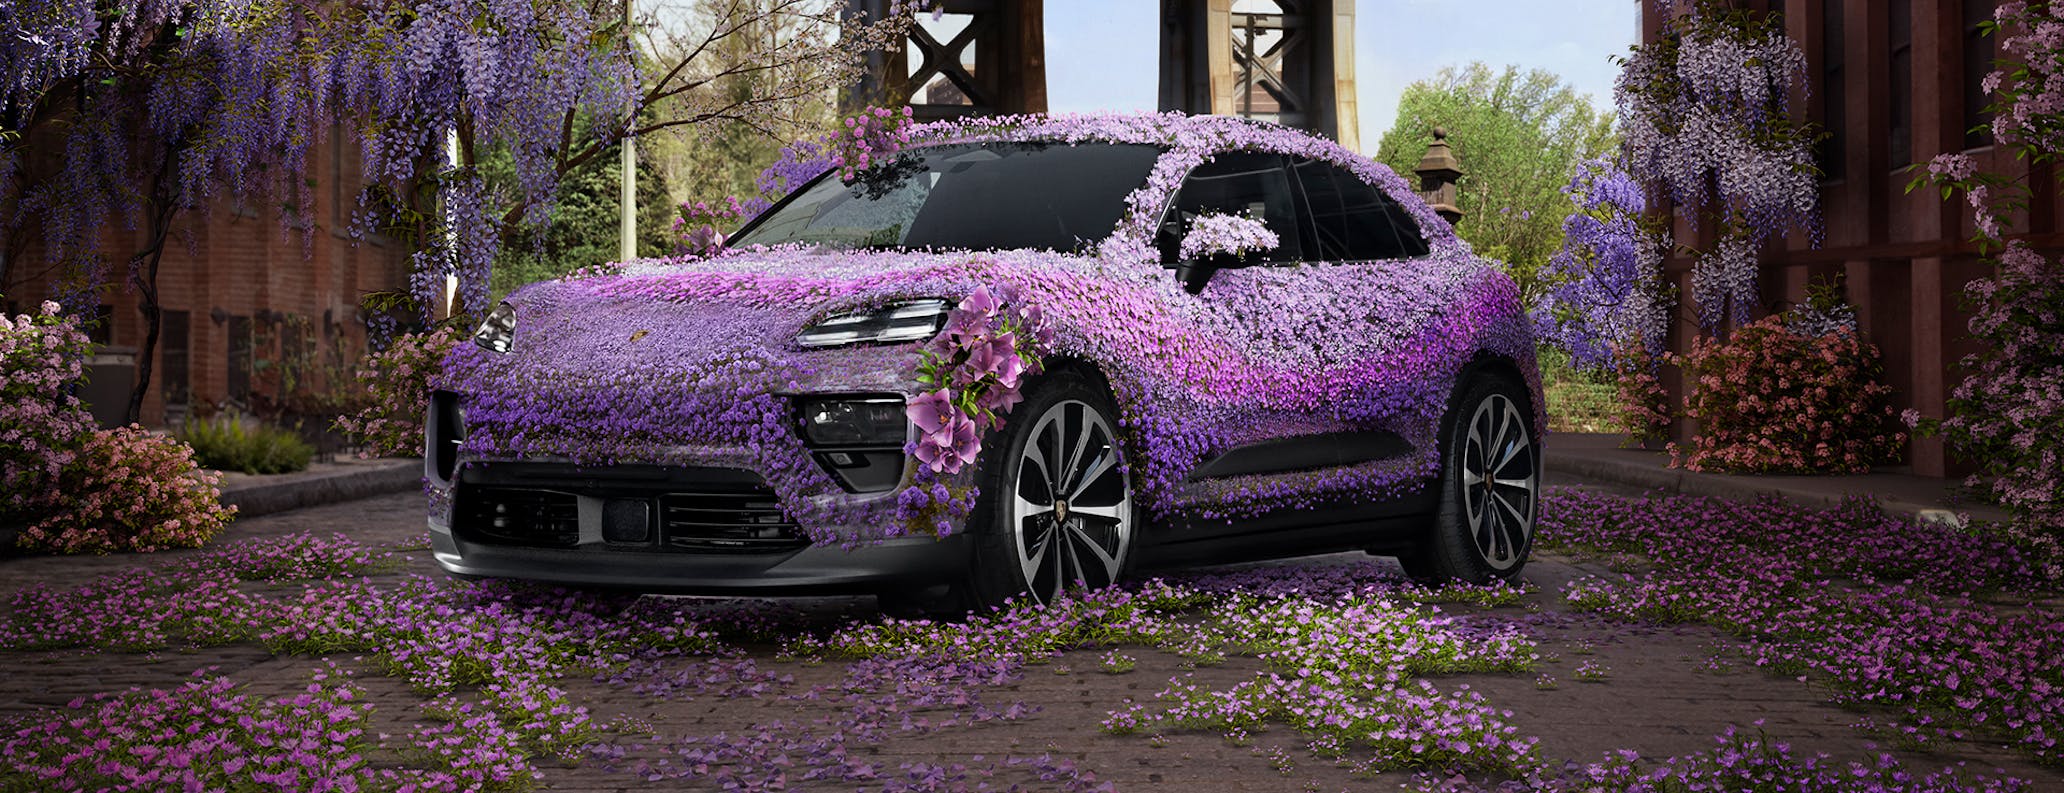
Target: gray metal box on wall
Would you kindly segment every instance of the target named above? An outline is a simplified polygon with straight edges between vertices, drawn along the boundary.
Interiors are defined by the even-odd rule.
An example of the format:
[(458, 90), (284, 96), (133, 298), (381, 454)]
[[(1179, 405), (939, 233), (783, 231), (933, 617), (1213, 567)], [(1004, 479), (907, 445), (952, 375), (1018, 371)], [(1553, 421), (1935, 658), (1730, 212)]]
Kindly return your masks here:
[(123, 425), (130, 396), (137, 379), (136, 351), (129, 347), (102, 347), (86, 359), (88, 382), (79, 397), (87, 403), (96, 422), (103, 430)]

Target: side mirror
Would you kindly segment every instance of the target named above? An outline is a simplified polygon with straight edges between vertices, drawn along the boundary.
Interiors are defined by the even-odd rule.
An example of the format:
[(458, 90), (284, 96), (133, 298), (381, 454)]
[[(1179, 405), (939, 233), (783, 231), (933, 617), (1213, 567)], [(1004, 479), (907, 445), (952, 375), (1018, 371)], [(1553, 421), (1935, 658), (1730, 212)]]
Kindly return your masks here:
[(1185, 259), (1177, 262), (1174, 269), (1176, 278), (1190, 294), (1200, 294), (1212, 276), (1219, 270), (1225, 267), (1220, 261), (1230, 258), (1221, 255), (1205, 259)]

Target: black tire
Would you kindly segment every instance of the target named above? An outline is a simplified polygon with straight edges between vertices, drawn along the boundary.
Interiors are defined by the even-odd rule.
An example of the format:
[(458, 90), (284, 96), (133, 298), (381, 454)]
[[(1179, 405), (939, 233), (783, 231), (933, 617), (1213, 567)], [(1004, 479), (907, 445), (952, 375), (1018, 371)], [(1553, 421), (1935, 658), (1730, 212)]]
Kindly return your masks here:
[[(1121, 579), (1130, 567), (1137, 524), (1131, 484), (1123, 466), (1116, 411), (1105, 390), (1090, 377), (1064, 369), (1048, 375), (1029, 387), (1025, 400), (1011, 411), (1003, 428), (990, 438), (978, 477), (980, 495), (968, 522), (974, 546), (971, 569), (961, 588), (962, 602), (976, 609), (996, 608), (1022, 595), (1037, 603), (1049, 603), (1069, 589), (1106, 587)], [(1060, 500), (1052, 497), (1044, 470), (1068, 469), (1059, 481), (1074, 483)]]
[(1445, 420), (1440, 439), (1442, 456), (1438, 492), (1439, 507), (1431, 535), (1417, 548), (1398, 557), (1408, 575), (1424, 583), (1464, 582), (1478, 584), (1516, 579), (1527, 561), (1538, 516), (1541, 475), (1540, 445), (1534, 431), (1533, 412), (1526, 391), (1502, 377), (1478, 376), (1469, 381)]

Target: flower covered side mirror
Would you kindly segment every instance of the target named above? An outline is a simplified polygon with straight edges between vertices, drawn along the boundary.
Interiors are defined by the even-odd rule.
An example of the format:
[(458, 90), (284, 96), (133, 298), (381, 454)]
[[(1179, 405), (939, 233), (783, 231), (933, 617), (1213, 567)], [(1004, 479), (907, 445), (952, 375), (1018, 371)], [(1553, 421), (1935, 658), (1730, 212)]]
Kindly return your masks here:
[(1187, 260), (1200, 259), (1219, 254), (1240, 257), (1250, 253), (1272, 250), (1279, 245), (1280, 239), (1263, 221), (1245, 216), (1207, 213), (1193, 218), (1188, 232), (1181, 241), (1179, 250), (1181, 258)]
[(1177, 277), (1191, 294), (1200, 293), (1214, 272), (1252, 254), (1276, 249), (1281, 239), (1261, 220), (1244, 216), (1207, 213), (1193, 219), (1179, 246), (1180, 261), (1177, 267)]

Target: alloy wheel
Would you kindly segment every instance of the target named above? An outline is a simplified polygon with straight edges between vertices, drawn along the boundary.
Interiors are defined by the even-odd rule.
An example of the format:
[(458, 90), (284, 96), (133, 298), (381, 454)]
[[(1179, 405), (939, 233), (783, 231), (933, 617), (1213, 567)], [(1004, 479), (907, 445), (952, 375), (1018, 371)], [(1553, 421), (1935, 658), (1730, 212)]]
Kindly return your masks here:
[(1493, 394), (1479, 402), (1471, 418), (1461, 461), (1462, 487), (1466, 525), (1484, 562), (1497, 571), (1509, 570), (1523, 561), (1535, 524), (1540, 476), (1533, 442), (1527, 420), (1514, 400), (1502, 394)]
[(1069, 587), (1100, 588), (1115, 583), (1122, 570), (1133, 535), (1132, 494), (1110, 423), (1095, 407), (1076, 399), (1055, 403), (1035, 419), (1013, 473), (1009, 526), (1019, 568), (1031, 597), (1039, 603), (1050, 603)]

